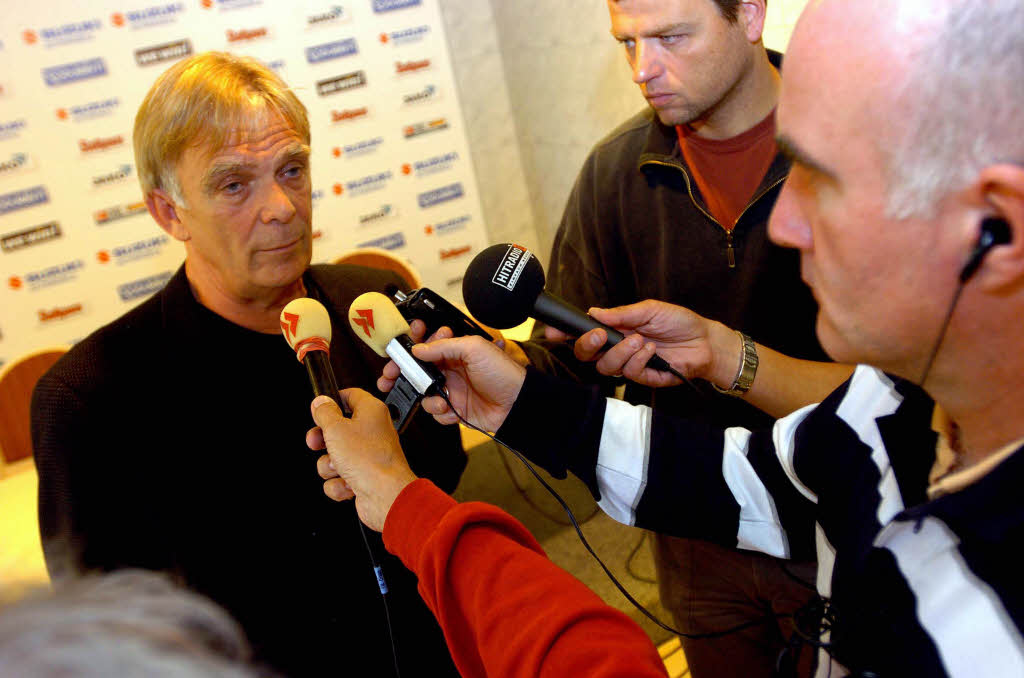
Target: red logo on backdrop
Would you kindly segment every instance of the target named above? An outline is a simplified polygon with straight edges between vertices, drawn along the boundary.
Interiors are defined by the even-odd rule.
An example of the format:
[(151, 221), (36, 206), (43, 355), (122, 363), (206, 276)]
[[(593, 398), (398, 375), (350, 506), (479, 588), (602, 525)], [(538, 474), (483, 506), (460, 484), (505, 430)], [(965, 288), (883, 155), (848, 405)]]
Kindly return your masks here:
[(124, 143), (124, 139), (122, 135), (104, 138), (98, 138), (90, 140), (80, 140), (79, 144), (81, 152), (85, 153), (102, 150), (115, 146), (120, 145)]
[(109, 252), (105, 250), (102, 250), (97, 253), (97, 258), (99, 262), (105, 264), (109, 262), (111, 258)]
[(341, 183), (335, 183), (332, 188), (333, 191), (335, 195), (341, 195), (343, 192), (343, 187)]
[(352, 318), (352, 322), (357, 326), (362, 327), (367, 336), (371, 337), (372, 335), (370, 330), (375, 328), (372, 309), (356, 309), (356, 314), (361, 317), (357, 317)]
[(410, 164), (406, 163), (407, 164), (403, 164), (401, 170), (404, 175), (408, 175), (412, 173), (412, 168)]
[(362, 107), (355, 109), (350, 109), (339, 111), (331, 111), (331, 116), (332, 122), (340, 122), (359, 118), (368, 115), (368, 107)]
[(384, 44), (386, 44), (389, 40), (388, 35), (385, 33), (381, 33), (379, 37), (380, 42)]
[(470, 245), (465, 245), (467, 246), (458, 247), (440, 251), (439, 254), (442, 261), (460, 256), (468, 253), (472, 249)]
[(429, 236), (433, 234), (434, 230), (432, 225), (426, 225), (424, 229), (425, 234)]
[(341, 147), (335, 147), (332, 149), (332, 153), (333, 157), (337, 158), (341, 156), (342, 155), (342, 151)]
[(58, 307), (49, 311), (43, 310), (38, 310), (38, 315), (40, 322), (47, 322), (55, 320), (59, 320), (82, 311), (83, 307), (81, 303), (77, 303), (72, 305), (64, 307)]
[(323, 231), (318, 229), (312, 232), (312, 240), (316, 240), (322, 237), (323, 235)]
[(431, 62), (428, 58), (423, 60), (404, 62), (395, 62), (396, 72), (400, 74), (403, 73), (414, 72), (429, 67)]
[(111, 17), (111, 22), (114, 26), (118, 27), (122, 27), (125, 23), (125, 19), (123, 14), (119, 13), (114, 13)]
[(67, 120), (69, 117), (67, 110), (63, 108), (59, 108), (56, 112), (57, 118), (61, 120)]
[(213, 7), (213, 0), (201, 0), (201, 6), (205, 9), (209, 9)]
[(8, 283), (10, 288), (15, 290), (20, 289), (23, 285), (22, 280), (17, 276), (10, 276)]
[(31, 45), (35, 44), (38, 40), (38, 36), (34, 31), (30, 30), (24, 30), (22, 34), (23, 39), (25, 43)]
[(226, 31), (227, 41), (230, 43), (257, 39), (268, 35), (268, 30), (264, 27), (254, 29), (245, 29), (234, 31), (229, 29)]

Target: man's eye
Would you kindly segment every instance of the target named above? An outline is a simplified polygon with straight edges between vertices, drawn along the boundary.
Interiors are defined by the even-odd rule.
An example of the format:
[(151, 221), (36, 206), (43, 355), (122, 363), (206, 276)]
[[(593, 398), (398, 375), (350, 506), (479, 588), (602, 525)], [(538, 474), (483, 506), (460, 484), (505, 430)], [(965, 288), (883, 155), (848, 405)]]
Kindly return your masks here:
[(231, 194), (239, 192), (242, 189), (243, 185), (240, 181), (233, 181), (224, 185), (222, 189), (225, 192)]
[(288, 178), (295, 178), (299, 177), (303, 175), (305, 171), (305, 167), (300, 165), (296, 165), (288, 168), (284, 170), (284, 175)]
[(664, 35), (659, 37), (661, 42), (667, 44), (674, 44), (681, 41), (685, 36), (678, 34), (672, 35)]

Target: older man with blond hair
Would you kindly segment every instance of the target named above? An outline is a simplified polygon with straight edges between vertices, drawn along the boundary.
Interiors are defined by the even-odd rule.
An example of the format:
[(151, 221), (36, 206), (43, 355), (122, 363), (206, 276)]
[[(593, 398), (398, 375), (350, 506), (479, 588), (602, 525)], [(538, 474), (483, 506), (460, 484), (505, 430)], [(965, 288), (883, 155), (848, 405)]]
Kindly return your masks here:
[[(166, 571), (225, 606), (242, 623), (260, 661), (289, 676), (339, 674), (335, 658), (325, 651), (346, 647), (346, 666), (356, 675), (412, 674), (425, 662), (433, 675), (456, 675), (438, 627), (417, 593), (415, 580), (373, 535), (365, 545), (353, 512), (319, 496), (314, 464), (300, 438), (308, 426), (309, 385), (305, 371), (280, 334), (279, 315), (284, 305), (301, 295), (317, 298), (330, 310), (334, 331), (330, 358), (340, 384), (371, 387), (382, 361), (352, 335), (344, 318), (355, 296), (401, 282), (393, 274), (351, 266), (310, 266), (312, 245), (309, 123), (304, 105), (278, 76), (255, 60), (207, 52), (175, 64), (157, 79), (135, 116), (134, 145), (140, 180), (150, 214), (185, 250), (185, 262), (156, 295), (80, 342), (38, 384), (32, 405), (33, 440), (40, 481), (40, 524), (47, 565), (54, 579), (132, 566)], [(445, 431), (423, 416), (402, 437), (416, 465), (449, 492), (454, 489), (466, 461), (456, 431)], [(381, 561), (390, 591), (383, 603), (366, 548)]]

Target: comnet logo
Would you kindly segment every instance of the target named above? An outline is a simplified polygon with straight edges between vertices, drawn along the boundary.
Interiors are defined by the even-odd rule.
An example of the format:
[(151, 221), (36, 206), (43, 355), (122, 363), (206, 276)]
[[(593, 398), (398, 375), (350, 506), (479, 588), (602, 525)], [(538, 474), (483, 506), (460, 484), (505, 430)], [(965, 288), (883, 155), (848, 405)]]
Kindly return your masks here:
[(133, 166), (129, 164), (125, 164), (118, 167), (116, 170), (98, 175), (92, 178), (92, 184), (93, 188), (103, 188), (124, 182), (131, 178), (133, 174)]
[(110, 250), (100, 250), (97, 254), (97, 260), (102, 264), (113, 262), (117, 265), (122, 265), (155, 256), (161, 253), (169, 241), (169, 236), (163, 235), (141, 240), (116, 247)]
[(119, 220), (138, 215), (149, 213), (144, 201), (135, 202), (116, 205), (98, 210), (93, 213), (93, 217), (94, 221), (97, 226), (103, 226)]
[(78, 259), (24, 274), (20, 276), (11, 276), (8, 280), (8, 286), (14, 290), (26, 289), (33, 291), (69, 282), (77, 278), (80, 272), (85, 267), (84, 260)]
[(358, 216), (358, 224), (360, 227), (373, 225), (378, 223), (396, 218), (398, 215), (398, 210), (396, 206), (392, 204), (383, 204), (377, 210)]
[(107, 69), (104, 61), (100, 58), (94, 58), (41, 69), (45, 84), (49, 87), (61, 86), (86, 79), (90, 79), (107, 75)]
[(347, 21), (351, 18), (349, 11), (342, 5), (334, 5), (328, 11), (308, 16), (307, 15), (306, 22), (307, 28), (315, 28)]
[(424, 103), (435, 100), (439, 98), (439, 89), (433, 84), (429, 84), (423, 88), (410, 93), (402, 95), (402, 104), (408, 106)]
[(116, 12), (111, 15), (111, 24), (118, 28), (126, 26), (133, 30), (168, 24), (177, 21), (185, 11), (184, 3), (162, 4), (136, 10), (131, 10), (123, 12)]
[(428, 25), (422, 25), (414, 27), (380, 34), (379, 39), (382, 44), (390, 44), (396, 47), (423, 41), (430, 32), (432, 28)]
[(130, 302), (145, 297), (147, 297), (162, 289), (167, 282), (174, 274), (170, 271), (166, 271), (161, 273), (125, 283), (118, 286), (116, 291), (123, 302)]
[(115, 97), (72, 106), (66, 108), (62, 107), (56, 110), (56, 116), (59, 120), (66, 121), (81, 122), (111, 115), (120, 105), (120, 99)]
[(22, 31), (22, 38), (27, 45), (34, 45), (41, 42), (46, 48), (94, 39), (97, 33), (104, 26), (99, 19), (92, 19), (33, 30), (29, 29)]
[(21, 152), (17, 152), (4, 159), (0, 159), (0, 177), (7, 176), (32, 167), (32, 162), (30, 157), (27, 153)]

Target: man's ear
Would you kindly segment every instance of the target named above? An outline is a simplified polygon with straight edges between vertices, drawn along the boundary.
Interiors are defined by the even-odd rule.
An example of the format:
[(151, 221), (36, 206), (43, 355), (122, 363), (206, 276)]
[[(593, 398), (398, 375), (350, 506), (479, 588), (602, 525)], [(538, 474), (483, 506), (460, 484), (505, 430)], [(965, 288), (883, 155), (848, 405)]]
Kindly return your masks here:
[(172, 237), (183, 242), (190, 239), (190, 235), (178, 215), (178, 209), (170, 195), (165, 190), (157, 188), (152, 190), (146, 198), (146, 205), (151, 215), (160, 226), (164, 230)]
[(986, 217), (994, 218), (1004, 222), (1008, 230), (1008, 242), (993, 247), (985, 256), (984, 263), (978, 272), (976, 284), (985, 286), (995, 290), (1024, 287), (1024, 167), (1010, 164), (988, 166), (980, 174), (978, 183), (987, 212)]
[(744, 0), (737, 6), (737, 21), (743, 29), (749, 42), (754, 43), (761, 41), (766, 19), (766, 0)]

